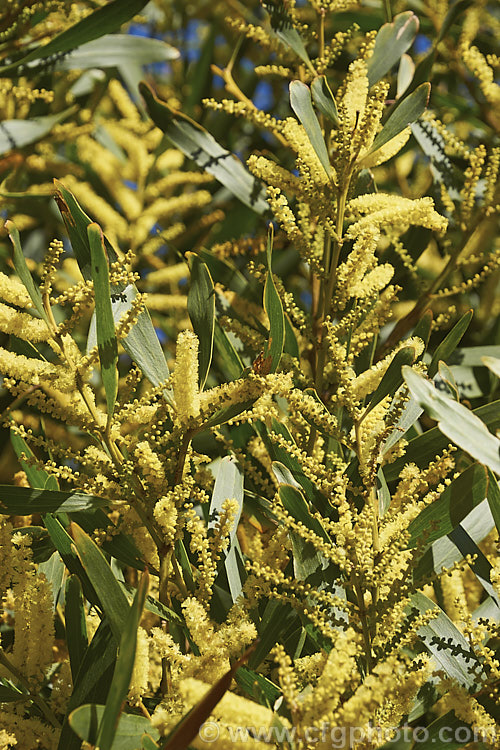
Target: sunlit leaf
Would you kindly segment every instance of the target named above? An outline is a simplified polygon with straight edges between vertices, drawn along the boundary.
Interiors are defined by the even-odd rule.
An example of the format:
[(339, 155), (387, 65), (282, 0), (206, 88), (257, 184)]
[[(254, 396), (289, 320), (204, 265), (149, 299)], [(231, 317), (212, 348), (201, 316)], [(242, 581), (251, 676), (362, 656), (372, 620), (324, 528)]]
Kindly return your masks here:
[(411, 45), (419, 29), (419, 20), (412, 11), (406, 11), (395, 16), (392, 22), (384, 24), (377, 33), (375, 45), (372, 55), (368, 60), (368, 78), (370, 87), (382, 78), (398, 61)]
[(329, 177), (333, 174), (326, 146), (319, 122), (312, 106), (311, 91), (308, 86), (299, 80), (291, 81), (289, 86), (291, 106), (305, 130), (310, 142), (326, 173)]

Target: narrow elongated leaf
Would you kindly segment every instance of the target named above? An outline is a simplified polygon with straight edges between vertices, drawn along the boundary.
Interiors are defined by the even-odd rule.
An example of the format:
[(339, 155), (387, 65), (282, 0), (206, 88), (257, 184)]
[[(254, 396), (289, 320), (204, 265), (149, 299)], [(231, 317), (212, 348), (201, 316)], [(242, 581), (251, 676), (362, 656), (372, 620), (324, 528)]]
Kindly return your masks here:
[(5, 225), (13, 246), (14, 258), (14, 266), (19, 277), (23, 283), (27, 290), (35, 308), (44, 321), (49, 322), (44, 309), (41, 294), (38, 288), (35, 284), (28, 268), (26, 262), (21, 246), (19, 233), (13, 222), (7, 221)]
[(28, 694), (23, 692), (12, 683), (6, 678), (0, 678), (0, 703), (15, 702), (22, 700), (26, 700), (29, 698)]
[(488, 490), (487, 471), (483, 465), (476, 463), (469, 467), (448, 485), (437, 500), (425, 508), (411, 523), (409, 527), (410, 534), (409, 547), (414, 547), (422, 538), (427, 546), (441, 537), (448, 534), (470, 513), (473, 508), (482, 503), (486, 496)]
[(59, 513), (63, 512), (70, 513), (75, 511), (88, 510), (109, 505), (109, 501), (98, 497), (77, 492), (67, 492), (51, 490), (44, 490), (6, 485), (0, 485), (0, 514), (13, 515), (30, 515), (34, 513)]
[(84, 596), (87, 600), (99, 608), (100, 604), (97, 594), (90, 581), (77, 555), (72, 539), (57, 517), (47, 513), (44, 516), (44, 523), (53, 543), (71, 574), (76, 575), (81, 582)]
[(55, 610), (61, 591), (66, 574), (65, 565), (58, 551), (54, 551), (48, 560), (41, 562), (38, 566), (38, 572), (44, 575), (52, 589), (52, 597), (54, 610)]
[(416, 422), (423, 412), (423, 410), (414, 397), (410, 397), (410, 399), (405, 405), (402, 413), (395, 426), (394, 430), (389, 436), (387, 440), (383, 445), (382, 452), (385, 453), (391, 449), (405, 434), (410, 428)]
[(231, 682), (238, 669), (247, 661), (255, 646), (253, 645), (234, 663), (230, 670), (211, 687), (201, 701), (188, 712), (174, 729), (168, 737), (167, 742), (162, 746), (162, 750), (185, 750), (196, 736), (202, 724), (212, 712), (214, 708), (231, 686)]
[(50, 133), (54, 126), (68, 117), (75, 112), (75, 108), (72, 107), (56, 114), (32, 118), (24, 120), (20, 119), (6, 120), (1, 123), (0, 128), (0, 155), (5, 153), (13, 149), (20, 149), (38, 141)]
[[(159, 740), (159, 733), (147, 718), (141, 715), (122, 713), (119, 718), (113, 743), (112, 750), (139, 750), (143, 741), (142, 737), (146, 732)], [(106, 706), (93, 704), (84, 704), (72, 712), (69, 719), (71, 727), (81, 740), (95, 743), (98, 726), (102, 719)]]
[[(21, 436), (11, 429), (10, 434), (11, 443), (19, 460), (21, 467), (25, 472), (31, 487), (35, 489), (57, 489), (57, 481), (55, 477), (48, 474), (45, 470), (41, 469), (20, 457), (24, 454), (28, 460), (34, 458), (33, 452)], [(55, 486), (47, 486), (48, 482)]]
[(129, 62), (132, 57), (136, 65), (144, 65), (177, 59), (180, 55), (179, 51), (162, 40), (126, 34), (105, 34), (99, 38), (82, 45), (70, 52), (54, 65), (55, 70), (65, 70), (118, 67)]
[(243, 476), (237, 463), (233, 458), (226, 456), (220, 462), (210, 504), (208, 529), (214, 529), (219, 521), (225, 499), (235, 499), (238, 505), (238, 510), (235, 515), (233, 525), (229, 535), (228, 545), (223, 555), (224, 564), (233, 603), (241, 593), (242, 583), (238, 561), (237, 548), (238, 544), (236, 534), (243, 506)]
[(494, 357), (488, 356), (484, 356), (480, 359), (482, 359), (482, 363), (498, 378), (500, 378), (500, 359)]
[[(444, 450), (449, 441), (436, 426), (409, 441), (406, 451), (405, 456), (384, 467), (384, 471), (387, 481), (392, 481), (396, 479), (405, 464), (411, 461), (416, 464), (419, 468), (423, 468), (435, 459), (436, 455)], [(500, 399), (489, 404), (484, 405), (474, 410), (472, 414), (478, 417), (493, 432), (500, 429)]]
[(188, 311), (194, 331), (199, 338), (199, 389), (203, 389), (207, 378), (212, 360), (215, 322), (215, 295), (213, 281), (207, 266), (193, 253), (187, 253), (190, 264), (191, 280), (187, 303)]
[(440, 360), (446, 362), (454, 352), (468, 328), (473, 316), (473, 311), (470, 310), (464, 314), (453, 328), (438, 346), (435, 351), (430, 365), (428, 371), (429, 378), (434, 377), (438, 370)]
[[(447, 535), (435, 541), (419, 560), (414, 570), (414, 580), (419, 583), (426, 580), (435, 573), (441, 573), (444, 569), (448, 569), (463, 558), (458, 548)], [(486, 499), (484, 501), (474, 508), (460, 524), (477, 545), (491, 532), (495, 525)]]
[(235, 677), (236, 682), (242, 691), (258, 702), (261, 705), (266, 705), (271, 709), (282, 693), (279, 687), (270, 680), (262, 675), (250, 669), (246, 666), (241, 666)]
[(262, 183), (251, 175), (241, 161), (233, 154), (222, 147), (205, 129), (183, 114), (172, 109), (165, 103), (159, 100), (147, 84), (141, 81), (139, 89), (145, 101), (148, 113), (154, 122), (187, 157), (195, 161), (197, 165), (211, 174), (245, 204), (258, 213), (266, 213), (270, 208), (265, 199), (265, 191)]
[(459, 525), (451, 531), (448, 537), (460, 552), (463, 558), (467, 557), (473, 561), (468, 564), (472, 571), (487, 593), (500, 608), (500, 597), (492, 583), (491, 576), (492, 566), (482, 551), (477, 545), (474, 540), (462, 526)]
[(65, 53), (104, 35), (113, 32), (141, 11), (146, 4), (148, 0), (113, 0), (89, 14), (79, 22), (57, 35), (47, 44), (37, 47), (22, 58), (14, 63), (4, 66), (0, 70), (0, 77), (13, 73), (22, 74), (24, 67), (33, 60), (46, 60), (49, 65), (57, 61)]
[(313, 74), (315, 71), (308, 54), (303, 41), (299, 33), (294, 27), (291, 19), (283, 3), (270, 0), (262, 0), (262, 5), (269, 13), (271, 27), (277, 37), (297, 55), (307, 66)]
[(229, 381), (238, 379), (242, 374), (244, 367), (239, 356), (224, 330), (216, 319), (214, 329), (214, 343), (217, 351), (222, 361), (223, 371)]
[(411, 11), (406, 11), (395, 16), (392, 22), (384, 24), (377, 33), (374, 49), (372, 54), (368, 61), (368, 78), (370, 87), (379, 80), (397, 63), (400, 58), (410, 47), (418, 31), (419, 25), (418, 17)]
[(265, 369), (270, 372), (275, 372), (279, 365), (283, 350), (285, 338), (285, 325), (283, 307), (273, 279), (271, 263), (272, 254), (273, 236), (272, 224), (268, 230), (267, 250), (267, 258), (268, 268), (264, 290), (264, 309), (268, 317), (270, 327), (268, 343), (264, 355), (264, 361), (270, 358), (269, 369), (266, 365)]
[(88, 638), (86, 620), (86, 616), (81, 584), (77, 576), (73, 575), (67, 580), (65, 594), (65, 621), (66, 641), (69, 655), (73, 684), (76, 684), (77, 675), (80, 668), (86, 651), (88, 647)]
[(488, 471), (488, 489), (487, 496), (489, 507), (497, 529), (500, 534), (500, 488), (497, 480), (489, 468)]
[(263, 660), (268, 657), (270, 651), (276, 643), (280, 641), (281, 634), (289, 628), (294, 623), (300, 624), (297, 613), (293, 610), (289, 604), (284, 603), (271, 599), (267, 601), (261, 621), (258, 626), (259, 640), (255, 649), (248, 662), (249, 669), (257, 669)]
[[(117, 644), (112, 634), (109, 624), (106, 620), (101, 622), (85, 654), (79, 670), (72, 694), (69, 700), (67, 712), (61, 732), (57, 750), (81, 750), (81, 740), (71, 729), (68, 718), (72, 711), (83, 704), (91, 701), (104, 704), (108, 695), (116, 658)], [(97, 733), (97, 721), (94, 727)]]
[(382, 401), (387, 395), (395, 393), (403, 382), (402, 368), (406, 365), (412, 364), (415, 358), (415, 349), (412, 347), (404, 347), (397, 352), (393, 358), (382, 379), (370, 400), (369, 406), (370, 410)]
[[(152, 384), (157, 386), (166, 381), (170, 373), (160, 343), (156, 334), (148, 311), (143, 309), (134, 325), (126, 337), (120, 341), (122, 346)], [(92, 221), (82, 209), (70, 191), (59, 181), (55, 180), (56, 191), (55, 198), (62, 216), (72, 247), (83, 277), (87, 280), (92, 279), (91, 264), (91, 256), (87, 230)], [(130, 306), (138, 291), (134, 285), (111, 287), (112, 307), (118, 306), (120, 314), (114, 312), (114, 319), (118, 319)], [(117, 254), (104, 235), (104, 244), (107, 257), (110, 264), (118, 260)], [(170, 392), (164, 391), (166, 398), (170, 398)], [(121, 306), (124, 301), (125, 307)]]
[(293, 518), (299, 521), (312, 531), (323, 540), (331, 545), (331, 540), (318, 519), (312, 516), (301, 490), (297, 489), (297, 487), (286, 484), (281, 484), (278, 491), (279, 496), (283, 505)]
[(409, 55), (403, 54), (401, 57), (398, 70), (396, 98), (401, 98), (411, 83), (415, 70), (415, 63)]
[(294, 80), (289, 84), (290, 98), (290, 103), (293, 110), (306, 131), (308, 138), (326, 173), (330, 178), (332, 174), (332, 170), (326, 146), (319, 122), (312, 106), (311, 91), (307, 85), (300, 81)]
[(417, 592), (411, 596), (411, 605), (422, 614), (429, 611), (437, 612), (437, 617), (418, 630), (419, 637), (427, 649), (433, 656), (438, 665), (453, 679), (466, 688), (471, 690), (476, 689), (484, 677), (482, 666), (467, 640), (444, 612), (431, 600), (420, 592)]
[(97, 744), (103, 750), (112, 750), (113, 743), (123, 703), (126, 697), (133, 671), (136, 650), (137, 632), (142, 614), (149, 584), (149, 575), (146, 570), (141, 577), (134, 600), (123, 626), (118, 656), (108, 698), (100, 725)]
[(430, 93), (430, 83), (423, 83), (414, 91), (402, 100), (398, 108), (394, 110), (381, 130), (377, 135), (367, 155), (372, 154), (398, 135), (410, 124), (417, 120), (427, 107)]
[(118, 388), (118, 373), (117, 369), (118, 355), (117, 341), (111, 303), (111, 297), (108, 262), (106, 256), (102, 231), (98, 224), (90, 224), (87, 228), (91, 257), (91, 270), (94, 287), (97, 339), (102, 378), (106, 396), (107, 411), (109, 416), (113, 414)]
[(317, 109), (335, 125), (339, 124), (338, 111), (336, 102), (327, 80), (326, 76), (318, 76), (312, 81), (311, 88), (312, 96)]
[(117, 643), (120, 643), (124, 626), (129, 610), (127, 599), (113, 573), (110, 566), (97, 546), (78, 525), (73, 523), (71, 528), (77, 554), (98, 596), (102, 608), (106, 615)]
[(440, 393), (430, 382), (406, 366), (403, 372), (406, 381), (414, 397), (432, 418), (437, 420), (440, 431), (461, 448), (477, 460), (491, 468), (495, 473), (500, 474), (500, 441), (495, 435), (491, 434), (485, 424), (467, 408)]

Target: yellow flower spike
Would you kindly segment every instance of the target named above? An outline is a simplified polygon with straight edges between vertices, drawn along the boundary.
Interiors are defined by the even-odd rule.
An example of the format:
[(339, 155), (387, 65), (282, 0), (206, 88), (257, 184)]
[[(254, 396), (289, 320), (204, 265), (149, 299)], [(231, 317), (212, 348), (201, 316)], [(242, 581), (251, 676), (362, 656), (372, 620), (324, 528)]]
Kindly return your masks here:
[(176, 418), (182, 425), (186, 425), (190, 420), (198, 416), (200, 408), (200, 399), (198, 387), (198, 350), (199, 344), (197, 336), (191, 330), (180, 333), (177, 341), (176, 360), (173, 375), (173, 389), (176, 408)]
[(350, 137), (358, 124), (361, 120), (364, 114), (368, 95), (369, 85), (367, 73), (367, 66), (365, 60), (357, 59), (349, 67), (349, 71), (344, 95), (342, 101), (342, 125), (345, 139)]
[(400, 133), (375, 152), (364, 157), (361, 155), (360, 159), (357, 163), (358, 166), (364, 168), (371, 168), (379, 165), (387, 161), (399, 152), (407, 142), (411, 134), (411, 128), (407, 127)]

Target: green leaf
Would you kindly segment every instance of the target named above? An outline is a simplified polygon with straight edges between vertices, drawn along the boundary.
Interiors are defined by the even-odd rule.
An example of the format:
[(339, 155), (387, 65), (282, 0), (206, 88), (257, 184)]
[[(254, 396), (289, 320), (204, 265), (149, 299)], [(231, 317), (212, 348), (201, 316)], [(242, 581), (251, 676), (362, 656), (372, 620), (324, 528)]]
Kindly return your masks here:
[(497, 529), (500, 534), (500, 488), (497, 480), (489, 468), (488, 471), (488, 489), (487, 496), (489, 507)]
[(442, 384), (446, 390), (447, 394), (451, 396), (455, 401), (460, 402), (460, 397), (459, 392), (452, 369), (444, 362), (439, 360), (438, 367), (438, 374), (434, 379), (435, 386), (440, 389), (440, 384)]
[(252, 176), (240, 160), (233, 154), (220, 146), (210, 133), (185, 115), (174, 110), (165, 103), (159, 100), (147, 84), (143, 82), (138, 87), (146, 103), (147, 111), (154, 122), (184, 154), (202, 168), (211, 174), (245, 204), (260, 214), (268, 212), (269, 208), (265, 198), (265, 190), (261, 182)]
[(9, 234), (9, 237), (13, 245), (14, 259), (14, 267), (19, 277), (27, 290), (35, 308), (44, 321), (48, 323), (48, 319), (45, 311), (43, 305), (41, 294), (38, 288), (35, 284), (28, 268), (26, 262), (21, 246), (19, 233), (12, 221), (6, 221), (5, 226)]
[(188, 311), (194, 331), (199, 340), (199, 389), (203, 390), (209, 371), (212, 360), (215, 322), (215, 293), (212, 278), (206, 264), (202, 262), (195, 253), (187, 252), (187, 257), (190, 265), (191, 279), (187, 302)]
[(28, 526), (26, 527), (15, 527), (11, 533), (12, 538), (16, 533), (29, 535), (31, 538), (31, 543), (32, 559), (36, 564), (48, 561), (56, 549), (46, 529), (40, 526)]
[(22, 700), (26, 700), (30, 697), (28, 695), (17, 688), (11, 681), (4, 677), (5, 678), (0, 678), (0, 703), (14, 702)]
[(330, 544), (332, 543), (327, 533), (318, 519), (313, 516), (301, 491), (294, 486), (287, 484), (280, 484), (278, 492), (282, 503), (284, 507), (290, 514), (294, 518), (316, 534), (321, 539)]
[(437, 420), (439, 429), (446, 436), (474, 458), (492, 469), (495, 473), (500, 474), (500, 440), (488, 430), (487, 426), (472, 412), (464, 406), (439, 393), (432, 383), (406, 366), (403, 373), (408, 386), (414, 397), (432, 418)]
[(118, 655), (108, 698), (99, 728), (98, 745), (101, 750), (112, 750), (118, 722), (128, 690), (132, 676), (136, 651), (137, 632), (142, 614), (149, 584), (149, 575), (146, 570), (141, 577), (133, 603), (123, 625)]
[(430, 83), (423, 83), (414, 91), (402, 100), (398, 107), (391, 114), (381, 130), (377, 135), (367, 155), (372, 154), (398, 135), (410, 124), (417, 120), (427, 107), (430, 93)]
[[(24, 74), (26, 65), (35, 60), (45, 60), (54, 56), (60, 57), (61, 53), (65, 53), (109, 33), (113, 32), (140, 12), (147, 3), (147, 0), (114, 0), (94, 11), (77, 23), (56, 36), (47, 44), (37, 47), (16, 62), (0, 68), (0, 77), (11, 73)], [(49, 65), (56, 60), (52, 59), (47, 61)]]
[(292, 21), (283, 4), (272, 0), (263, 0), (262, 4), (269, 14), (271, 27), (277, 37), (297, 55), (306, 65), (312, 73), (316, 73), (305, 47), (304, 43), (299, 33), (293, 26)]
[(106, 34), (99, 38), (82, 45), (72, 51), (55, 64), (54, 70), (68, 70), (96, 68), (107, 68), (118, 67), (129, 62), (132, 57), (135, 64), (142, 66), (148, 64), (172, 60), (179, 58), (179, 51), (162, 40), (126, 34)]
[(109, 622), (116, 641), (120, 643), (124, 626), (129, 610), (127, 599), (114, 575), (110, 566), (101, 551), (88, 535), (76, 524), (72, 523), (71, 528), (76, 552), (96, 592), (103, 610)]
[(467, 640), (444, 612), (435, 603), (420, 592), (411, 595), (411, 606), (421, 614), (431, 611), (437, 612), (437, 616), (426, 625), (419, 628), (418, 633), (420, 639), (427, 649), (431, 653), (439, 668), (443, 669), (450, 677), (466, 688), (472, 691), (478, 687), (484, 677), (482, 666)]
[(99, 507), (105, 507), (109, 505), (109, 500), (77, 492), (67, 492), (51, 490), (44, 490), (6, 485), (0, 485), (0, 514), (13, 515), (30, 515), (36, 513), (70, 513), (75, 511), (88, 510)]
[[(124, 349), (154, 386), (158, 386), (169, 378), (169, 372), (164, 354), (147, 310), (143, 309), (129, 334), (120, 342)], [(55, 180), (56, 191), (55, 198), (62, 216), (72, 247), (83, 277), (87, 280), (92, 280), (91, 255), (87, 230), (92, 221), (82, 209), (70, 191), (60, 182)], [(116, 298), (112, 302), (114, 320), (119, 320), (122, 314), (128, 310), (138, 291), (134, 285), (120, 285), (111, 288), (111, 292)], [(118, 261), (118, 255), (104, 235), (104, 245), (109, 264)], [(165, 396), (169, 398), (170, 392), (164, 391)]]
[(335, 99), (328, 83), (326, 76), (322, 75), (313, 79), (311, 86), (312, 97), (317, 108), (321, 113), (337, 126), (339, 124), (338, 111)]
[[(161, 603), (151, 595), (149, 593), (146, 598), (144, 607), (147, 611), (156, 615), (162, 619), (173, 623), (182, 628), (186, 627), (184, 620), (173, 610)], [(131, 604), (134, 598), (136, 592), (135, 588), (120, 581), (117, 581), (128, 602)]]
[(469, 467), (449, 484), (437, 499), (425, 508), (421, 512), (411, 523), (409, 527), (410, 534), (409, 547), (415, 547), (420, 539), (428, 546), (441, 537), (448, 534), (470, 513), (473, 508), (482, 503), (488, 492), (487, 471), (482, 464), (475, 463)]
[(279, 365), (283, 350), (285, 338), (285, 325), (283, 309), (280, 297), (276, 289), (273, 277), (271, 264), (273, 240), (273, 232), (272, 225), (269, 226), (267, 245), (267, 260), (268, 268), (264, 290), (264, 309), (268, 317), (270, 326), (269, 337), (264, 354), (264, 360), (270, 359), (269, 370), (266, 365), (266, 371), (275, 372)]
[(460, 524), (448, 534), (448, 537), (460, 552), (463, 558), (473, 559), (468, 565), (484, 589), (499, 608), (500, 606), (500, 597), (493, 585), (491, 579), (492, 566), (480, 548), (479, 548), (474, 540)]
[(282, 694), (281, 689), (270, 680), (262, 675), (252, 670), (246, 666), (241, 666), (235, 677), (235, 680), (241, 690), (258, 703), (272, 709), (276, 701)]
[(160, 750), (160, 746), (148, 735), (150, 734), (146, 734), (142, 736), (142, 750)]
[(114, 666), (116, 658), (117, 643), (112, 634), (108, 621), (101, 622), (83, 658), (71, 696), (69, 700), (67, 712), (61, 732), (57, 750), (81, 750), (81, 741), (70, 728), (68, 717), (72, 711), (83, 704), (92, 701), (102, 703), (106, 701), (109, 691)]
[[(410, 440), (406, 449), (405, 456), (384, 467), (384, 473), (388, 482), (395, 480), (399, 475), (405, 463), (413, 462), (420, 468), (424, 468), (441, 452), (447, 447), (449, 440), (435, 427)], [(500, 399), (477, 408), (472, 413), (484, 422), (491, 431), (500, 430)]]
[(403, 54), (401, 57), (397, 77), (397, 85), (396, 98), (399, 99), (406, 91), (411, 83), (415, 70), (415, 63), (409, 55)]
[(473, 310), (470, 310), (464, 314), (435, 350), (432, 360), (429, 366), (428, 373), (429, 378), (433, 378), (438, 371), (439, 361), (447, 361), (455, 350), (468, 328), (473, 316)]
[[(471, 727), (456, 717), (454, 711), (449, 711), (435, 720), (426, 728), (427, 732), (424, 741), (419, 743), (419, 750), (453, 750), (464, 745), (469, 744), (474, 736), (471, 729), (470, 734), (464, 731), (460, 732), (456, 731), (462, 728), (469, 728)], [(462, 741), (457, 740), (456, 737), (465, 737)]]
[(402, 368), (406, 365), (410, 365), (414, 362), (415, 356), (415, 349), (411, 346), (400, 349), (393, 358), (382, 379), (370, 400), (368, 409), (365, 414), (372, 409), (384, 399), (387, 395), (395, 393), (403, 382)]
[(326, 146), (319, 122), (312, 106), (311, 91), (307, 85), (298, 80), (294, 80), (289, 84), (290, 100), (291, 106), (305, 130), (310, 142), (324, 169), (328, 177), (332, 177), (332, 170)]
[[(112, 746), (112, 750), (138, 750), (145, 732), (159, 740), (159, 734), (148, 719), (142, 715), (130, 714), (121, 714), (116, 728), (116, 732)], [(105, 706), (93, 704), (85, 704), (73, 711), (70, 716), (70, 725), (82, 740), (95, 743), (97, 728), (104, 714)]]
[(204, 423), (203, 429), (216, 426), (227, 422), (253, 406), (253, 405), (257, 399), (257, 397), (251, 399), (231, 404), (218, 410), (211, 418)]
[(498, 378), (500, 378), (500, 359), (494, 357), (488, 356), (483, 356), (481, 359), (483, 364)]
[(47, 581), (50, 585), (52, 589), (52, 597), (54, 610), (56, 609), (56, 605), (60, 595), (66, 573), (65, 566), (60, 554), (55, 550), (48, 560), (39, 563), (38, 568), (38, 572), (44, 575)]
[[(34, 143), (40, 140), (50, 133), (53, 127), (60, 122), (64, 120), (76, 111), (76, 107), (70, 107), (56, 114), (26, 119), (16, 119), (3, 121), (0, 131), (0, 155), (8, 152), (13, 149), (19, 149)], [(44, 195), (45, 199), (47, 199), (47, 195)]]
[(222, 362), (222, 371), (229, 381), (238, 379), (241, 375), (244, 369), (243, 363), (224, 330), (216, 319), (214, 330), (214, 343)]
[(55, 477), (48, 474), (45, 470), (41, 469), (25, 460), (20, 457), (24, 454), (28, 460), (35, 457), (33, 452), (21, 436), (11, 428), (10, 433), (11, 442), (22, 469), (25, 472), (31, 487), (37, 489), (44, 489), (47, 485), (47, 481), (55, 485), (47, 489), (57, 489), (57, 481)]
[(261, 621), (258, 626), (259, 641), (255, 650), (251, 656), (248, 663), (249, 668), (256, 670), (263, 660), (268, 658), (270, 650), (280, 641), (281, 634), (289, 628), (293, 622), (298, 622), (298, 615), (289, 605), (275, 600), (269, 599), (266, 604)]
[(377, 33), (374, 49), (372, 54), (368, 61), (368, 78), (370, 87), (378, 81), (396, 64), (403, 54), (408, 50), (416, 36), (419, 26), (419, 20), (412, 11), (406, 11), (395, 16), (392, 22), (384, 24)]
[(88, 647), (88, 639), (84, 601), (82, 593), (82, 587), (79, 578), (75, 575), (71, 575), (66, 582), (65, 597), (65, 623), (66, 641), (69, 657), (73, 684), (76, 684), (77, 675)]
[(91, 270), (94, 287), (97, 339), (102, 378), (105, 391), (108, 417), (112, 417), (118, 390), (118, 348), (115, 328), (111, 304), (111, 297), (108, 262), (106, 256), (103, 234), (98, 224), (90, 224), (87, 228), (91, 257)]

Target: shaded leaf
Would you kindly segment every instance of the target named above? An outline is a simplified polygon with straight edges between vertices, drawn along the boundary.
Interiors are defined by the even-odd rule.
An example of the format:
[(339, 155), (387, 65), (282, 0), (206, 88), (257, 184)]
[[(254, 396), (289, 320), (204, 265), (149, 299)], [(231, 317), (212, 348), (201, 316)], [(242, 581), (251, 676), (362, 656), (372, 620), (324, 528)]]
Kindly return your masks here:
[(447, 486), (438, 498), (425, 508), (421, 512), (411, 523), (409, 527), (410, 534), (409, 547), (415, 547), (421, 538), (427, 546), (441, 537), (449, 533), (478, 505), (484, 501), (488, 490), (487, 471), (483, 465), (477, 463), (470, 466)]
[(270, 326), (268, 343), (264, 353), (264, 361), (270, 360), (269, 371), (267, 366), (264, 368), (270, 372), (275, 372), (279, 365), (282, 355), (285, 338), (285, 325), (283, 307), (274, 282), (271, 265), (273, 238), (273, 230), (271, 224), (268, 231), (267, 248), (267, 259), (268, 269), (265, 282), (263, 303), (265, 311), (268, 317)]
[(11, 429), (10, 434), (11, 442), (22, 469), (26, 474), (30, 486), (35, 489), (58, 489), (57, 480), (55, 476), (49, 475), (46, 471), (27, 461), (20, 458), (24, 454), (27, 459), (34, 459), (34, 453), (23, 438)]
[(299, 33), (294, 27), (291, 19), (283, 3), (272, 1), (274, 0), (262, 0), (263, 7), (268, 11), (270, 18), (271, 28), (279, 39), (287, 46), (306, 64), (310, 71), (314, 73), (315, 71), (305, 47), (304, 43)]
[(371, 398), (369, 404), (369, 411), (378, 405), (387, 395), (395, 393), (403, 382), (402, 368), (413, 363), (415, 358), (415, 349), (412, 347), (404, 347), (397, 352), (393, 358), (382, 379)]
[(242, 374), (244, 367), (239, 356), (224, 330), (216, 319), (214, 330), (214, 343), (218, 353), (222, 361), (222, 370), (229, 381), (238, 379)]
[(14, 259), (14, 267), (19, 277), (27, 290), (35, 308), (42, 318), (48, 323), (48, 319), (44, 309), (41, 294), (32, 277), (27, 265), (21, 246), (19, 233), (13, 222), (7, 220), (5, 227), (9, 233), (9, 237), (13, 245)]
[(488, 466), (496, 473), (500, 475), (500, 440), (488, 430), (487, 426), (472, 412), (464, 406), (439, 393), (432, 383), (406, 366), (403, 374), (410, 390), (416, 399), (431, 417), (437, 420), (439, 429), (452, 441), (480, 462)]
[(289, 84), (290, 100), (291, 106), (305, 130), (311, 144), (327, 175), (331, 177), (332, 171), (326, 146), (319, 122), (312, 106), (311, 92), (308, 86), (299, 80), (294, 80)]
[(141, 577), (133, 603), (123, 624), (118, 656), (108, 697), (100, 725), (97, 744), (103, 750), (111, 750), (115, 736), (123, 702), (125, 701), (132, 676), (136, 651), (137, 632), (142, 614), (149, 584), (149, 575), (146, 570)]
[(372, 54), (368, 61), (368, 78), (370, 87), (384, 76), (410, 47), (418, 31), (419, 25), (418, 17), (411, 11), (406, 11), (395, 16), (392, 22), (384, 24), (377, 33), (374, 49)]
[(0, 485), (0, 514), (15, 515), (30, 515), (34, 513), (59, 513), (63, 512), (70, 513), (76, 511), (88, 510), (99, 507), (105, 507), (109, 505), (109, 501), (98, 497), (77, 492), (68, 492), (42, 489), (36, 489), (6, 485)]
[(100, 624), (83, 658), (72, 693), (68, 703), (67, 712), (61, 732), (57, 750), (81, 750), (81, 740), (71, 729), (68, 720), (70, 713), (79, 706), (90, 701), (102, 703), (106, 701), (110, 686), (114, 665), (116, 659), (117, 643), (112, 634), (108, 621), (104, 620)]
[[(412, 462), (422, 469), (435, 459), (436, 455), (441, 452), (447, 447), (449, 440), (436, 427), (410, 440), (406, 449), (405, 456), (384, 467), (384, 471), (387, 481), (392, 481), (397, 478), (405, 463)], [(500, 399), (489, 404), (484, 405), (474, 410), (472, 414), (478, 417), (492, 431), (500, 430)]]
[(14, 702), (22, 700), (27, 700), (29, 696), (14, 685), (11, 681), (4, 677), (0, 679), (0, 703)]
[(215, 293), (212, 278), (206, 264), (202, 262), (195, 253), (188, 252), (187, 257), (190, 265), (191, 279), (187, 302), (188, 311), (194, 331), (199, 340), (199, 389), (203, 390), (209, 371), (212, 359), (215, 323)]
[(120, 643), (124, 626), (129, 610), (127, 599), (114, 575), (110, 566), (101, 551), (88, 535), (76, 524), (72, 522), (71, 529), (76, 551), (84, 569), (98, 596), (102, 608), (109, 622), (116, 641)]
[(15, 72), (22, 74), (22, 69), (30, 62), (36, 60), (46, 60), (49, 65), (61, 58), (63, 54), (80, 46), (114, 31), (141, 11), (146, 4), (147, 0), (114, 0), (94, 11), (75, 24), (54, 37), (46, 44), (37, 47), (16, 62), (0, 68), (0, 77)]
[(263, 675), (252, 670), (246, 666), (241, 666), (235, 676), (235, 680), (241, 690), (262, 705), (272, 708), (282, 693), (281, 689), (270, 680)]
[(489, 507), (497, 529), (500, 534), (500, 488), (497, 480), (489, 468), (488, 471), (488, 491), (487, 496)]
[(87, 231), (91, 255), (91, 269), (94, 291), (96, 319), (97, 342), (101, 369), (101, 373), (106, 396), (107, 411), (110, 418), (113, 413), (118, 390), (118, 372), (117, 368), (118, 356), (118, 347), (112, 310), (108, 263), (104, 245), (104, 240), (101, 228), (96, 224), (88, 224)]
[(417, 120), (427, 107), (430, 93), (430, 83), (423, 83), (414, 91), (402, 100), (400, 105), (394, 110), (383, 127), (374, 140), (372, 145), (366, 156), (375, 152), (399, 134), (410, 124)]
[(266, 213), (270, 208), (265, 199), (265, 191), (262, 183), (251, 175), (241, 161), (233, 154), (222, 147), (209, 132), (185, 115), (176, 111), (158, 99), (151, 88), (146, 83), (141, 82), (139, 89), (145, 101), (148, 112), (153, 121), (186, 156), (196, 162), (197, 165), (211, 174), (245, 204), (258, 213)]
[(75, 575), (71, 575), (66, 583), (65, 596), (65, 623), (66, 641), (69, 657), (73, 684), (76, 684), (77, 675), (80, 668), (86, 651), (88, 647), (88, 639), (85, 607), (81, 584), (79, 578)]
[(464, 314), (452, 329), (438, 346), (435, 351), (428, 369), (428, 375), (430, 379), (437, 373), (440, 360), (446, 362), (455, 350), (468, 328), (473, 316), (473, 310), (470, 310)]
[(440, 667), (453, 679), (466, 688), (472, 690), (476, 689), (484, 677), (482, 666), (467, 640), (444, 612), (431, 600), (420, 592), (415, 592), (410, 598), (412, 607), (422, 614), (430, 611), (437, 612), (437, 616), (426, 625), (419, 628), (418, 633), (420, 639)]
[(336, 102), (327, 80), (326, 76), (318, 76), (313, 79), (311, 86), (312, 97), (317, 108), (323, 115), (336, 125), (339, 123), (338, 112)]

